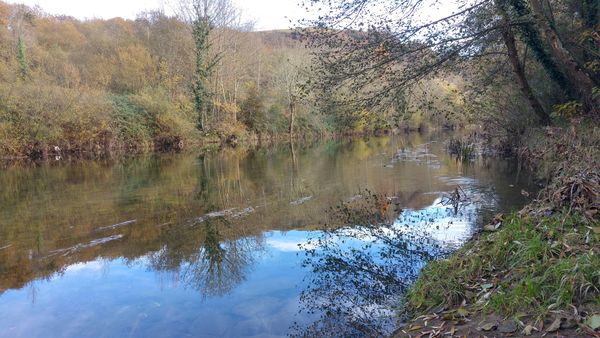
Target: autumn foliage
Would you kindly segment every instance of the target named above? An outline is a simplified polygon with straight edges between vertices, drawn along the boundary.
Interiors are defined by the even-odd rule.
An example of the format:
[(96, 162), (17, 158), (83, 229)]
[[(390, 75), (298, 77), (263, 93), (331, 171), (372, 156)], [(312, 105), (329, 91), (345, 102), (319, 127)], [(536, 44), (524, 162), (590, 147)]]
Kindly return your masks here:
[[(37, 8), (0, 2), (0, 157), (44, 157), (55, 154), (59, 148), (61, 153), (100, 155), (109, 152), (141, 152), (157, 150), (174, 150), (206, 142), (217, 142), (233, 135), (238, 139), (268, 133), (272, 135), (288, 132), (289, 111), (285, 109), (288, 92), (283, 85), (283, 74), (300, 69), (307, 63), (307, 54), (289, 32), (256, 33), (241, 27), (221, 28), (211, 31), (211, 53), (219, 56), (219, 61), (207, 82), (206, 128), (198, 132), (193, 93), (194, 71), (196, 62), (191, 27), (182, 20), (159, 11), (140, 14), (136, 20), (115, 19), (82, 21), (71, 17), (47, 15)], [(260, 112), (241, 110), (241, 105), (256, 93), (248, 92), (249, 87), (259, 92), (264, 101)], [(306, 119), (307, 109), (301, 108), (299, 114), (300, 133), (317, 131), (323, 127)], [(269, 111), (273, 116), (271, 125), (256, 126), (254, 122)]]

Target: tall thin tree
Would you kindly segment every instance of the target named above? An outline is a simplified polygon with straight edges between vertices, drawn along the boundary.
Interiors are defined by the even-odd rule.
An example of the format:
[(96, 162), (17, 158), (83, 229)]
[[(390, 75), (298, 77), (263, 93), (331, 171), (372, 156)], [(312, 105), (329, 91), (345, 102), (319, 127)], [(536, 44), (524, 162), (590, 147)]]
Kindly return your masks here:
[(210, 100), (210, 93), (208, 80), (211, 73), (222, 58), (222, 53), (212, 53), (212, 46), (211, 35), (214, 30), (220, 28), (227, 27), (234, 21), (238, 14), (237, 10), (230, 0), (181, 0), (179, 14), (190, 25), (194, 43), (196, 60), (195, 65), (194, 83), (192, 85), (192, 90), (194, 97), (194, 105), (197, 116), (197, 128), (200, 130), (206, 130), (207, 126), (207, 113)]

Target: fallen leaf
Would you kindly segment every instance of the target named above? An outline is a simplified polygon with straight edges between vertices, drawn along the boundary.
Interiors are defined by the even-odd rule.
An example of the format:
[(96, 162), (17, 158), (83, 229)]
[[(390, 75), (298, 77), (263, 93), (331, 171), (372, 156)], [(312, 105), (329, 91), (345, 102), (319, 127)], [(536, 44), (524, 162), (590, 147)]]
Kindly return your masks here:
[(450, 330), (451, 331), (449, 331), (445, 333), (444, 334), (444, 335), (448, 335), (453, 336), (455, 335), (456, 329), (453, 325)]
[(517, 326), (515, 322), (511, 320), (505, 322), (500, 325), (499, 324), (498, 331), (501, 333), (512, 333), (517, 331)]
[(483, 325), (478, 329), (485, 331), (491, 331), (495, 330), (498, 326), (497, 324), (493, 323), (487, 323)]
[(558, 317), (559, 318), (556, 318), (552, 324), (547, 328), (547, 332), (555, 332), (559, 330), (562, 322), (562, 318)]
[(469, 315), (469, 311), (463, 308), (460, 308), (456, 310), (457, 315), (459, 315), (461, 317), (467, 317)]
[(410, 331), (415, 331), (419, 330), (423, 328), (421, 325), (414, 325), (410, 327), (409, 330)]
[(585, 321), (585, 325), (589, 326), (592, 330), (598, 330), (596, 329), (600, 328), (600, 314), (596, 314), (589, 316)]
[(447, 321), (452, 320), (456, 318), (453, 314), (444, 314), (442, 317), (442, 319)]
[(445, 310), (445, 306), (444, 305), (440, 305), (431, 310), (432, 313), (435, 314), (442, 312)]
[(533, 333), (534, 327), (532, 325), (528, 325), (524, 328), (523, 333), (525, 336), (529, 336)]

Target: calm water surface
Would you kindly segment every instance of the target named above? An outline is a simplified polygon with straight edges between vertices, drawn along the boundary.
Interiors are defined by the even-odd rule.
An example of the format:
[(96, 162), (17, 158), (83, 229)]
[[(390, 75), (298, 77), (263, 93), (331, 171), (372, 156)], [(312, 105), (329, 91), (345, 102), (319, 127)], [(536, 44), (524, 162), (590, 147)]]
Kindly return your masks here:
[[(400, 294), (410, 285), (425, 262), (444, 255), (464, 243), (491, 214), (524, 204), (520, 189), (531, 190), (527, 175), (517, 170), (513, 162), (486, 158), (469, 163), (457, 162), (444, 152), (443, 137), (412, 135), (253, 149), (228, 149), (208, 155), (171, 155), (131, 159), (113, 163), (48, 164), (37, 167), (13, 166), (0, 171), (0, 337), (146, 337), (157, 336), (230, 337), (335, 336), (385, 335), (393, 329)], [(459, 206), (442, 202), (457, 188), (466, 196)]]

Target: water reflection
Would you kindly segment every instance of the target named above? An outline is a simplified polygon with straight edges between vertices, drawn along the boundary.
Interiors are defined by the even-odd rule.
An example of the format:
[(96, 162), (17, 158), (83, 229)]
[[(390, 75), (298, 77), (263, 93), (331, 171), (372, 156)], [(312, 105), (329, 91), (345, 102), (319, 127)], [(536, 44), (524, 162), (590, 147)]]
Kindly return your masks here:
[[(251, 149), (229, 149), (201, 155), (173, 155), (126, 159), (115, 163), (93, 162), (8, 167), (0, 172), (0, 314), (1, 336), (26, 337), (47, 336), (48, 331), (63, 336), (183, 335), (204, 336), (284, 336), (294, 321), (298, 323), (293, 333), (301, 335), (342, 325), (348, 334), (385, 333), (392, 321), (390, 307), (426, 261), (443, 254), (469, 237), (479, 220), (499, 210), (524, 202), (520, 193), (525, 175), (516, 180), (511, 162), (487, 159), (465, 165), (447, 156), (437, 136), (412, 135), (408, 137), (388, 137), (349, 141), (332, 141)], [(454, 215), (452, 207), (440, 205), (441, 197), (455, 190), (460, 185), (472, 199)], [(300, 243), (310, 256), (298, 255)], [(308, 306), (298, 316), (301, 304)]]
[(420, 210), (402, 210), (398, 197), (381, 195), (366, 191), (332, 209), (326, 229), (313, 235), (302, 247), (306, 256), (303, 262), (313, 272), (309, 276), (308, 287), (302, 291), (301, 297), (304, 313), (319, 314), (319, 319), (304, 327), (297, 325), (293, 327), (293, 336), (304, 337), (324, 336), (329, 337), (340, 337), (389, 336), (395, 328), (399, 314), (398, 307), (402, 305), (401, 297), (416, 279), (422, 267), (429, 261), (443, 257), (453, 251), (476, 230), (471, 226), (481, 213), (481, 209), (495, 207), (495, 201), (484, 196), (485, 192), (474, 186), (469, 186), (469, 197), (480, 202), (476, 204), (465, 201), (452, 205), (446, 205), (440, 197), (430, 206)]
[(233, 240), (224, 240), (221, 234), (221, 229), (232, 226), (223, 216), (215, 219), (208, 219), (202, 223), (204, 237), (198, 250), (192, 243), (187, 249), (176, 243), (171, 246), (167, 244), (157, 251), (148, 254), (149, 268), (158, 272), (167, 273), (172, 278), (197, 291), (204, 297), (211, 296), (222, 296), (227, 294), (235, 287), (246, 279), (246, 275), (260, 254), (264, 252), (264, 240), (261, 235), (240, 238)]

